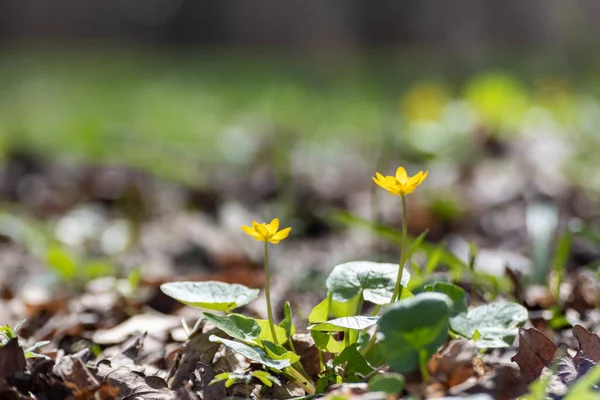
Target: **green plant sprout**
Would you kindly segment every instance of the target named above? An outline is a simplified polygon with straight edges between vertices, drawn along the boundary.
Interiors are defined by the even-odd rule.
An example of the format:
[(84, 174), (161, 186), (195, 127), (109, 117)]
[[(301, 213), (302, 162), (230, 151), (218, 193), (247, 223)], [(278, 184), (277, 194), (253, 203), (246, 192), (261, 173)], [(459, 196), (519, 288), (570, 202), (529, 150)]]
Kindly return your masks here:
[[(7, 324), (3, 326), (0, 326), (0, 346), (6, 345), (9, 341), (18, 338), (17, 334), (21, 327), (22, 327), (26, 320), (24, 319), (19, 322), (12, 328)], [(49, 357), (45, 355), (37, 353), (36, 354), (36, 350), (50, 343), (50, 341), (39, 341), (24, 350), (24, 354), (25, 358), (44, 358), (49, 359)]]
[(268, 387), (272, 387), (274, 382), (277, 386), (281, 386), (281, 383), (279, 379), (265, 371), (261, 371), (257, 370), (249, 373), (238, 373), (228, 372), (217, 374), (213, 380), (208, 384), (211, 385), (225, 380), (225, 387), (228, 388), (237, 382), (240, 381), (244, 382), (247, 385), (255, 378), (261, 382)]

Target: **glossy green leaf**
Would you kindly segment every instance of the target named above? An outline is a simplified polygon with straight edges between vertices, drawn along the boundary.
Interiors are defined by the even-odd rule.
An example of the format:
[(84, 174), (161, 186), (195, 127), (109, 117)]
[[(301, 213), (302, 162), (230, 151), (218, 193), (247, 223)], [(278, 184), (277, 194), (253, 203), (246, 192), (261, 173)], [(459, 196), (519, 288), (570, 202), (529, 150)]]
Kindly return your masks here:
[(427, 284), (424, 288), (424, 291), (429, 292), (434, 292), (446, 294), (452, 300), (453, 304), (451, 308), (451, 315), (453, 316), (462, 313), (466, 313), (468, 310), (466, 295), (465, 291), (460, 287), (448, 282), (435, 282), (431, 284)]
[(450, 324), (453, 331), (462, 336), (469, 339), (474, 339), (475, 332), (478, 331), (478, 337), (475, 342), (478, 348), (496, 348), (509, 347), (513, 342), (518, 332), (518, 328), (524, 324), (528, 319), (528, 313), (526, 308), (517, 303), (505, 302), (498, 302), (480, 306), (471, 310), (467, 313), (463, 313), (455, 316), (450, 319)]
[(379, 318), (377, 317), (356, 316), (352, 317), (344, 317), (335, 319), (320, 323), (313, 324), (308, 326), (308, 330), (314, 330), (328, 332), (337, 332), (353, 330), (362, 330), (370, 327), (376, 324)]
[(220, 329), (232, 337), (243, 340), (252, 340), (258, 338), (261, 332), (261, 328), (255, 319), (249, 318), (239, 314), (232, 314), (221, 316), (205, 312), (204, 315), (207, 321), (211, 322), (216, 327)]
[[(381, 305), (389, 303), (393, 293), (398, 272), (398, 265), (390, 263), (380, 263), (368, 261), (357, 261), (337, 265), (332, 271), (326, 281), (326, 285), (329, 291), (332, 292), (334, 300), (340, 302), (348, 302), (358, 295), (362, 293), (364, 300)], [(402, 285), (406, 287), (410, 279), (409, 271), (405, 270), (402, 277)]]
[(347, 380), (351, 382), (358, 382), (364, 379), (359, 375), (366, 375), (372, 372), (372, 369), (367, 362), (364, 357), (357, 349), (356, 344), (352, 344), (344, 349), (333, 361), (333, 365), (337, 366), (346, 363), (345, 371), (347, 376)]
[(161, 290), (167, 295), (189, 306), (217, 311), (223, 311), (228, 312), (236, 308), (247, 304), (256, 298), (259, 293), (259, 289), (251, 289), (243, 285), (237, 284), (231, 284), (215, 281), (205, 281), (203, 282), (171, 282), (160, 285)]
[(379, 331), (384, 334), (384, 339), (381, 344), (383, 357), (392, 369), (401, 372), (412, 372), (418, 364), (419, 354), (424, 354), (430, 358), (448, 338), (450, 310), (452, 303), (450, 297), (440, 293), (427, 292), (418, 294), (414, 297), (401, 300), (395, 303), (384, 312), (379, 321)]
[(222, 338), (212, 334), (208, 339), (212, 342), (220, 343), (224, 345), (234, 352), (242, 355), (252, 362), (259, 363), (267, 367), (281, 370), (284, 368), (291, 366), (291, 364), (288, 359), (274, 360), (268, 357), (264, 350), (255, 346), (250, 346), (243, 343)]

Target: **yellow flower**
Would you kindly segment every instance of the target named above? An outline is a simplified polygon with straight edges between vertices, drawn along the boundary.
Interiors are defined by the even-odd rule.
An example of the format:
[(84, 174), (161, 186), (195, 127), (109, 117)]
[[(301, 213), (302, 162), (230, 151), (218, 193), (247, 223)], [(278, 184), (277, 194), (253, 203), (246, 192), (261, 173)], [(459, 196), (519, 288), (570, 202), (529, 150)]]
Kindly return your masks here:
[(275, 217), (269, 224), (263, 223), (260, 224), (254, 221), (252, 223), (252, 227), (246, 226), (241, 227), (244, 232), (251, 236), (255, 239), (259, 241), (267, 241), (273, 244), (277, 244), (288, 236), (291, 229), (290, 227), (278, 231), (279, 225), (279, 219)]
[(406, 195), (412, 193), (426, 178), (428, 174), (428, 171), (420, 171), (415, 175), (409, 178), (406, 171), (403, 167), (399, 167), (396, 172), (396, 176), (384, 176), (376, 172), (376, 177), (373, 177), (373, 181), (378, 185), (394, 195)]

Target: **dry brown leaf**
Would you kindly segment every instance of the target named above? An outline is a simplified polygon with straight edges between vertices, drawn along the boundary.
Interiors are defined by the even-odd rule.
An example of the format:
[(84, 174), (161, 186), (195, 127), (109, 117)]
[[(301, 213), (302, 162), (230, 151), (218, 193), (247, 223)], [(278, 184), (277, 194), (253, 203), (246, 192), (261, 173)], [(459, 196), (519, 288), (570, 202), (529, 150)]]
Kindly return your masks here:
[(523, 377), (527, 382), (531, 382), (538, 378), (544, 368), (549, 366), (554, 359), (557, 347), (554, 343), (541, 332), (534, 328), (525, 329), (520, 327), (519, 332), (519, 348), (517, 354), (510, 359), (519, 365)]
[(122, 323), (110, 329), (100, 329), (95, 332), (91, 340), (98, 344), (111, 344), (120, 343), (124, 341), (128, 338), (137, 333), (160, 334), (166, 334), (172, 329), (181, 325), (180, 319), (174, 316), (150, 314), (147, 313), (135, 315)]
[(4, 345), (0, 347), (0, 378), (5, 378), (13, 376), (16, 373), (25, 371), (26, 362), (23, 350), (19, 344), (17, 338), (13, 338)]
[(445, 383), (449, 389), (464, 382), (470, 378), (478, 375), (474, 368), (474, 361), (479, 351), (472, 341), (462, 340), (454, 340), (445, 348), (440, 352), (434, 355), (428, 364), (428, 368), (432, 374), (438, 380)]
[(53, 372), (62, 379), (66, 386), (70, 388), (76, 399), (93, 399), (95, 390), (101, 385), (85, 364), (82, 358), (84, 353), (81, 352), (73, 355), (68, 355), (62, 358), (59, 363), (55, 365)]
[(171, 389), (176, 390), (182, 387), (189, 379), (199, 362), (210, 365), (216, 353), (220, 347), (220, 343), (210, 342), (209, 337), (214, 334), (219, 335), (223, 333), (218, 329), (214, 328), (204, 333), (197, 331), (195, 332), (181, 350), (181, 354), (178, 358), (169, 374), (168, 380), (170, 384)]
[(589, 332), (587, 329), (580, 325), (575, 325), (572, 330), (574, 336), (578, 341), (579, 345), (579, 349), (574, 359), (577, 365), (579, 358), (584, 357), (595, 362), (600, 361), (600, 337), (597, 335)]

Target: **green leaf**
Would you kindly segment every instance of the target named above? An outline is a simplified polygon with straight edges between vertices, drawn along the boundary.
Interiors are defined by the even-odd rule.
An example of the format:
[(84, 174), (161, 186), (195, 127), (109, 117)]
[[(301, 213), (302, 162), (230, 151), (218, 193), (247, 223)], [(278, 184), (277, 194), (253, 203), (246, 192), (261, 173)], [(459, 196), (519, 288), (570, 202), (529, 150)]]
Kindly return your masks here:
[(518, 328), (524, 324), (528, 319), (528, 313), (526, 308), (517, 303), (505, 302), (497, 302), (478, 307), (471, 310), (467, 313), (463, 313), (453, 317), (450, 320), (450, 324), (453, 331), (462, 336), (469, 339), (473, 339), (476, 330), (480, 335), (476, 342), (477, 348), (496, 348), (509, 347), (513, 342), (518, 332)]
[(167, 295), (183, 303), (193, 307), (228, 312), (236, 308), (247, 304), (253, 300), (258, 296), (259, 289), (251, 289), (243, 285), (237, 284), (231, 284), (215, 281), (205, 281), (203, 282), (171, 282), (160, 285), (161, 290)]
[(87, 281), (88, 281), (102, 277), (111, 276), (115, 276), (115, 267), (109, 260), (105, 259), (95, 259), (87, 262), (81, 266), (80, 271), (80, 276)]
[(281, 327), (285, 329), (286, 335), (286, 337), (291, 339), (292, 335), (296, 334), (296, 329), (293, 323), (291, 307), (289, 301), (286, 301), (284, 305), (284, 319), (280, 324)]
[(45, 258), (46, 263), (50, 267), (59, 275), (62, 280), (69, 281), (74, 279), (77, 275), (78, 271), (75, 256), (71, 254), (64, 248), (55, 245), (49, 248), (46, 253)]
[(355, 317), (344, 317), (335, 319), (320, 323), (309, 325), (307, 329), (328, 332), (346, 332), (352, 330), (359, 331), (370, 327), (376, 324), (379, 318), (377, 317), (353, 316)]
[(331, 332), (324, 332), (313, 330), (311, 330), (310, 333), (314, 340), (315, 344), (319, 350), (326, 351), (335, 354), (340, 353), (344, 349), (346, 345), (343, 341), (339, 342), (334, 338)]
[(396, 373), (386, 373), (384, 374), (379, 374), (372, 377), (369, 381), (368, 385), (371, 392), (384, 392), (393, 395), (397, 395), (401, 393), (404, 389), (405, 383), (405, 379), (403, 375)]
[(423, 272), (424, 278), (429, 277), (435, 270), (440, 263), (441, 258), (444, 250), (443, 244), (439, 244), (430, 254), (427, 263), (423, 269), (424, 273)]
[(261, 332), (261, 328), (255, 319), (243, 316), (239, 314), (231, 314), (224, 316), (215, 315), (210, 313), (204, 312), (204, 315), (207, 321), (211, 322), (216, 327), (234, 338), (242, 340), (252, 340), (258, 338)]
[[(381, 305), (390, 303), (398, 273), (398, 265), (390, 263), (380, 263), (368, 261), (357, 261), (337, 265), (332, 271), (326, 281), (326, 285), (328, 289), (333, 295), (333, 300), (340, 302), (347, 302), (362, 293), (364, 300)], [(406, 287), (410, 279), (410, 273), (405, 269), (403, 273), (401, 284)]]
[(323, 322), (327, 320), (329, 315), (330, 303), (331, 298), (329, 294), (329, 296), (316, 305), (311, 311), (308, 317), (308, 322), (311, 323)]
[(346, 363), (346, 367), (345, 369), (347, 376), (347, 380), (351, 382), (358, 382), (364, 379), (356, 374), (366, 375), (372, 372), (372, 369), (367, 362), (362, 354), (357, 349), (356, 344), (352, 344), (344, 349), (333, 361), (333, 365), (337, 366)]
[(288, 350), (282, 346), (276, 344), (268, 341), (262, 341), (263, 347), (268, 357), (274, 360), (288, 360), (292, 365), (300, 360), (300, 356), (293, 352)]
[(230, 372), (223, 372), (225, 373), (220, 373), (216, 375), (215, 376), (209, 383), (209, 386), (219, 382), (221, 381), (228, 380), (230, 376), (231, 375), (234, 373)]
[(573, 233), (569, 231), (561, 236), (558, 240), (556, 246), (551, 266), (551, 270), (555, 273), (555, 282), (551, 290), (552, 293), (555, 299), (559, 299), (560, 295), (560, 287), (565, 273), (571, 250), (573, 238)]
[[(271, 332), (269, 321), (260, 319), (255, 319), (255, 320), (261, 329), (260, 333), (256, 341), (257, 344), (260, 344), (260, 341), (266, 340), (267, 341), (275, 342)], [(278, 325), (274, 325), (275, 333), (278, 339), (278, 343), (283, 344), (287, 342), (288, 338), (285, 329)]]
[(385, 337), (382, 343), (382, 354), (386, 362), (395, 370), (401, 372), (411, 372), (418, 364), (420, 354), (424, 354), (430, 358), (446, 340), (448, 336), (450, 309), (452, 305), (451, 299), (446, 294), (427, 292), (418, 294), (414, 297), (401, 300), (395, 303), (384, 312), (379, 322), (379, 330)]
[(466, 313), (468, 310), (466, 295), (465, 291), (460, 287), (451, 283), (439, 281), (431, 284), (427, 284), (424, 288), (424, 291), (429, 292), (434, 292), (446, 294), (452, 300), (453, 304), (450, 311), (452, 316), (462, 313)]
[(358, 295), (349, 301), (345, 302), (340, 302), (332, 299), (330, 306), (330, 314), (337, 318), (345, 317), (349, 317), (355, 315), (358, 306), (361, 300), (361, 296)]
[(407, 250), (406, 257), (405, 255), (406, 260), (410, 260), (410, 257), (411, 259), (413, 253), (421, 246), (428, 232), (428, 229), (424, 231), (416, 238), (412, 242), (409, 246)]
[(277, 360), (270, 359), (264, 351), (260, 348), (255, 346), (251, 346), (238, 342), (222, 338), (212, 334), (208, 339), (212, 342), (220, 343), (224, 345), (234, 352), (242, 355), (252, 362), (259, 363), (267, 367), (281, 370), (287, 367), (291, 366), (291, 364), (287, 359)]
[(532, 279), (534, 283), (543, 285), (546, 281), (550, 266), (549, 259), (551, 246), (558, 224), (558, 209), (556, 205), (542, 202), (534, 202), (529, 205), (526, 210), (526, 226), (532, 249), (533, 266)]
[(281, 386), (281, 383), (279, 379), (266, 371), (262, 371), (258, 370), (257, 371), (253, 371), (251, 374), (252, 376), (257, 378), (258, 379), (264, 384), (269, 387), (272, 387), (273, 383), (278, 384), (276, 385)]

